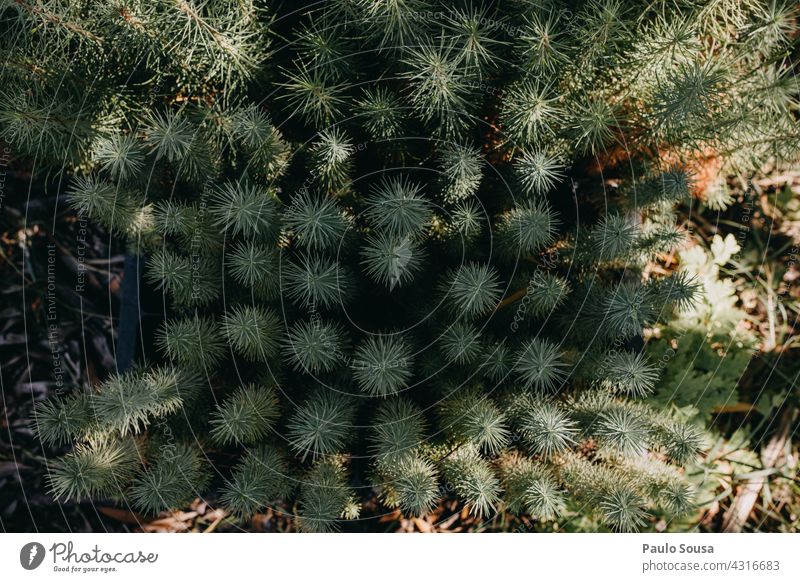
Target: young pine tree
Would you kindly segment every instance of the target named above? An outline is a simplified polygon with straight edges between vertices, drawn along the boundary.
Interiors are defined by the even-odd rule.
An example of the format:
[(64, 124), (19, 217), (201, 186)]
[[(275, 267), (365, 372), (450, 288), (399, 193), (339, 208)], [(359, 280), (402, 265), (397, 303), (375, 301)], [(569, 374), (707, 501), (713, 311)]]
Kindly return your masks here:
[(528, 515), (545, 524), (585, 517), (594, 528), (631, 531), (692, 511), (694, 497), (681, 469), (702, 447), (699, 430), (649, 406), (647, 398), (662, 369), (642, 352), (642, 334), (692, 303), (699, 289), (693, 280), (644, 270), (647, 261), (682, 244), (673, 208), (690, 199), (697, 160), (712, 157), (726, 168), (747, 173), (768, 157), (793, 158), (799, 145), (792, 54), (797, 15), (794, 4), (759, 0), (640, 2), (629, 0), (546, 1), (330, 0), (289, 5), (252, 0), (125, 1), (102, 7), (95, 2), (35, 1), (0, 4), (1, 46), (9, 61), (0, 74), (0, 137), (39, 171), (61, 173), (71, 209), (105, 227), (146, 260), (145, 282), (163, 292), (168, 310), (145, 365), (107, 379), (88, 393), (77, 391), (39, 403), (33, 421), (42, 443), (72, 448), (50, 464), (50, 490), (58, 500), (116, 499), (148, 514), (179, 506), (202, 494), (243, 520), (277, 502), (288, 503), (303, 531), (329, 531), (361, 515), (360, 503), (376, 494), (384, 507), (424, 515), (450, 494), (485, 521), (502, 512)]

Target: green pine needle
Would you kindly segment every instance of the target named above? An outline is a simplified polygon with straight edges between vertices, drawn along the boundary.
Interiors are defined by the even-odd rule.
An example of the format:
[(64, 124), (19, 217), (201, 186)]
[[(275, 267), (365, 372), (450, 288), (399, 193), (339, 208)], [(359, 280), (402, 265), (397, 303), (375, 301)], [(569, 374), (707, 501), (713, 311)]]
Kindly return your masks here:
[(421, 195), (422, 187), (403, 177), (395, 177), (382, 180), (372, 191), (365, 214), (366, 219), (377, 229), (391, 236), (399, 238), (416, 235), (427, 226), (431, 216), (431, 210), (430, 203)]
[(441, 174), (440, 180), (442, 184), (443, 199), (447, 202), (455, 202), (469, 198), (476, 193), (481, 183), (484, 161), (480, 148), (474, 148), (467, 145), (455, 143), (445, 145), (440, 152), (438, 163)]
[(371, 395), (383, 397), (396, 393), (407, 387), (412, 375), (412, 350), (401, 336), (389, 335), (370, 336), (356, 348), (351, 366), (353, 370), (353, 375), (361, 390)]
[(445, 364), (462, 364), (472, 362), (478, 357), (482, 350), (481, 333), (476, 327), (468, 323), (461, 321), (455, 321), (442, 332), (438, 338), (438, 342), (443, 354)]
[(234, 444), (255, 444), (271, 433), (279, 415), (278, 400), (275, 387), (250, 384), (239, 388), (219, 405), (210, 420), (211, 430), (211, 437), (217, 442), (223, 445)]
[(234, 236), (241, 235), (249, 239), (254, 238), (266, 239), (276, 234), (279, 228), (278, 206), (274, 191), (249, 183), (243, 183), (228, 182), (215, 189), (210, 209), (215, 219), (215, 224)]
[(516, 355), (516, 361), (514, 369), (526, 388), (533, 389), (543, 392), (555, 392), (567, 378), (566, 365), (557, 346), (548, 340), (539, 338), (535, 338), (525, 342)]
[(167, 321), (158, 332), (156, 338), (156, 344), (162, 352), (166, 354), (169, 359), (176, 363), (208, 369), (213, 369), (220, 360), (224, 357), (226, 350), (225, 342), (218, 325), (209, 318), (199, 317), (191, 317), (186, 319)]
[(607, 359), (606, 384), (612, 389), (634, 397), (642, 398), (652, 391), (659, 376), (659, 368), (650, 362), (647, 356), (643, 353), (637, 353), (625, 351), (615, 351)]
[(420, 271), (424, 257), (423, 253), (419, 245), (408, 236), (397, 238), (380, 232), (375, 235), (368, 237), (361, 252), (363, 265), (367, 273), (373, 280), (392, 289), (406, 285), (413, 280), (414, 275)]
[(354, 411), (353, 403), (346, 396), (331, 389), (320, 389), (311, 395), (305, 402), (298, 406), (289, 421), (287, 435), (291, 448), (304, 460), (309, 457), (315, 458), (339, 452), (343, 449), (352, 434), (353, 429)]
[(222, 322), (222, 329), (232, 349), (238, 354), (251, 361), (265, 361), (275, 354), (280, 340), (280, 319), (273, 311), (259, 306), (239, 305), (230, 309), (224, 316)]
[(338, 323), (327, 323), (316, 320), (309, 321), (299, 321), (289, 330), (284, 351), (296, 370), (311, 374), (330, 371), (343, 364), (346, 358), (345, 349), (346, 343), (344, 329)]
[(545, 202), (531, 200), (523, 203), (503, 217), (499, 226), (499, 235), (507, 253), (514, 255), (534, 253), (554, 242), (556, 230), (559, 223), (557, 216)]
[(500, 300), (502, 292), (497, 272), (491, 265), (471, 263), (459, 267), (455, 272), (448, 277), (443, 287), (453, 312), (470, 317), (474, 317), (490, 313), (497, 305)]
[(285, 293), (296, 304), (303, 307), (314, 306), (319, 306), (327, 308), (344, 304), (349, 297), (351, 286), (350, 276), (347, 270), (341, 266), (336, 261), (313, 255), (301, 255), (298, 261), (289, 261), (281, 275)]
[(405, 456), (412, 450), (422, 444), (424, 424), (421, 412), (414, 404), (403, 398), (399, 397), (387, 400), (381, 404), (374, 419), (371, 449), (379, 460), (387, 460), (392, 461)]
[(535, 196), (546, 195), (559, 182), (563, 179), (564, 175), (563, 169), (564, 165), (558, 158), (540, 150), (525, 151), (521, 157), (516, 160), (514, 168), (518, 178), (526, 193)]
[(559, 120), (563, 115), (550, 86), (536, 81), (523, 81), (510, 86), (504, 99), (500, 117), (504, 131), (513, 143), (519, 146), (532, 145), (544, 142), (553, 136)]
[(495, 511), (500, 501), (500, 482), (488, 462), (480, 456), (475, 448), (466, 445), (460, 447), (442, 462), (444, 477), (453, 487), (459, 497), (465, 501), (470, 512), (477, 517), (485, 518)]
[(564, 452), (577, 442), (578, 431), (576, 423), (572, 420), (567, 412), (551, 402), (533, 399), (522, 410), (518, 425), (523, 441), (532, 453), (548, 459), (557, 454)]
[(303, 192), (295, 197), (285, 213), (284, 220), (287, 227), (294, 234), (299, 245), (312, 251), (337, 251), (348, 228), (348, 224), (342, 212), (334, 198)]
[(221, 504), (238, 516), (252, 516), (265, 508), (270, 500), (284, 498), (291, 493), (292, 486), (288, 474), (286, 462), (282, 457), (273, 447), (265, 445), (247, 450), (239, 463), (234, 467), (231, 478), (223, 487), (220, 497)]

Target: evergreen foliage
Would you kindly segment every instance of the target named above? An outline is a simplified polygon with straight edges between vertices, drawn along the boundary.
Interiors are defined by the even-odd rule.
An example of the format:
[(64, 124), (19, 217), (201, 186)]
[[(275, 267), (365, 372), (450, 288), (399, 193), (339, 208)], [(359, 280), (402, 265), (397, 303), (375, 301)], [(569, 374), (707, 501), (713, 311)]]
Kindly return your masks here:
[[(681, 471), (704, 444), (697, 430), (647, 403), (661, 372), (638, 348), (643, 331), (695, 306), (700, 288), (690, 275), (663, 275), (643, 269), (647, 260), (680, 244), (672, 209), (691, 195), (696, 160), (709, 156), (744, 174), (770, 158), (795, 158), (800, 144), (792, 56), (797, 13), (792, 4), (760, 0), (699, 2), (569, 1), (331, 0), (283, 4), (256, 0), (130, 0), (111, 10), (97, 2), (0, 2), (0, 49), (9, 61), (0, 73), (0, 137), (39, 172), (60, 176), (70, 208), (124, 240), (146, 261), (145, 282), (164, 294), (167, 313), (145, 365), (102, 381), (91, 393), (73, 392), (35, 407), (34, 427), (43, 444), (73, 446), (50, 465), (50, 490), (58, 499), (127, 500), (147, 514), (177, 507), (201, 494), (244, 520), (274, 503), (290, 503), (302, 531), (333, 531), (359, 516), (371, 485), (384, 505), (415, 516), (431, 511), (445, 496), (455, 496), (481, 520), (505, 510), (545, 522), (590, 516), (598, 529), (636, 531), (691, 510), (694, 496)], [(158, 446), (174, 434), (174, 447)]]

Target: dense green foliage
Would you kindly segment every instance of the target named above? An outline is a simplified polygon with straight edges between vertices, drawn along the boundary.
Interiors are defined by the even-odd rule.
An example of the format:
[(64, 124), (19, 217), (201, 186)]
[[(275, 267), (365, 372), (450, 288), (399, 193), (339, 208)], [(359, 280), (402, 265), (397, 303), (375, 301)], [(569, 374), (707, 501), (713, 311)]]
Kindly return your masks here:
[(798, 143), (797, 94), (791, 78), (792, 4), (756, 1), (541, 1), (329, 0), (302, 8), (236, 0), (119, 0), (112, 2), (3, 2), (1, 48), (9, 56), (0, 97), (0, 137), (34, 161), (36, 171), (62, 174), (71, 207), (124, 238), (147, 260), (146, 281), (162, 291), (169, 311), (154, 341), (163, 360), (107, 379), (90, 394), (77, 391), (37, 406), (36, 427), (44, 443), (75, 447), (51, 463), (51, 490), (60, 499), (124, 499), (143, 512), (158, 512), (205, 494), (244, 519), (280, 499), (293, 501), (301, 530), (325, 532), (359, 516), (361, 502), (376, 489), (384, 506), (424, 514), (444, 496), (455, 495), (479, 518), (506, 510), (548, 521), (588, 515), (603, 529), (635, 530), (689, 511), (695, 498), (681, 471), (702, 445), (700, 432), (646, 401), (663, 370), (641, 347), (642, 331), (695, 307), (702, 286), (688, 273), (660, 277), (642, 271), (647, 260), (682, 244), (672, 207), (691, 195), (693, 161), (709, 153), (744, 172), (768, 156), (787, 157)]

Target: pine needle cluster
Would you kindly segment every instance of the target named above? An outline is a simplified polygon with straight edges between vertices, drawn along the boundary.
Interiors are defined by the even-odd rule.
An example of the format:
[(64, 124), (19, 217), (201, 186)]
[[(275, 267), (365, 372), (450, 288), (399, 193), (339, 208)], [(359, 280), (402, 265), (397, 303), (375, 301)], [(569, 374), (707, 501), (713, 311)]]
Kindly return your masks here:
[(692, 510), (694, 500), (682, 469), (704, 445), (698, 430), (647, 404), (661, 369), (639, 347), (645, 329), (662, 324), (693, 303), (700, 289), (691, 278), (645, 271), (646, 260), (681, 244), (673, 209), (693, 194), (693, 163), (709, 155), (744, 173), (769, 158), (795, 159), (800, 141), (791, 55), (798, 16), (794, 4), (759, 0), (698, 2), (575, 1), (328, 0), (299, 6), (250, 0), (132, 0), (112, 11), (93, 2), (32, 1), (0, 4), (0, 50), (9, 59), (0, 74), (0, 137), (39, 171), (60, 174), (70, 208), (125, 241), (146, 263), (144, 283), (162, 294), (168, 311), (142, 367), (104, 380), (90, 393), (77, 391), (37, 404), (33, 423), (44, 445), (72, 447), (50, 464), (50, 491), (60, 499), (124, 500), (141, 512), (158, 513), (202, 495), (244, 520), (278, 502), (290, 508), (303, 531), (331, 531), (360, 516), (360, 505), (374, 488), (384, 506), (416, 516), (430, 511), (445, 497), (457, 498), (480, 520), (508, 511), (548, 522), (590, 517), (599, 529), (635, 531)]

